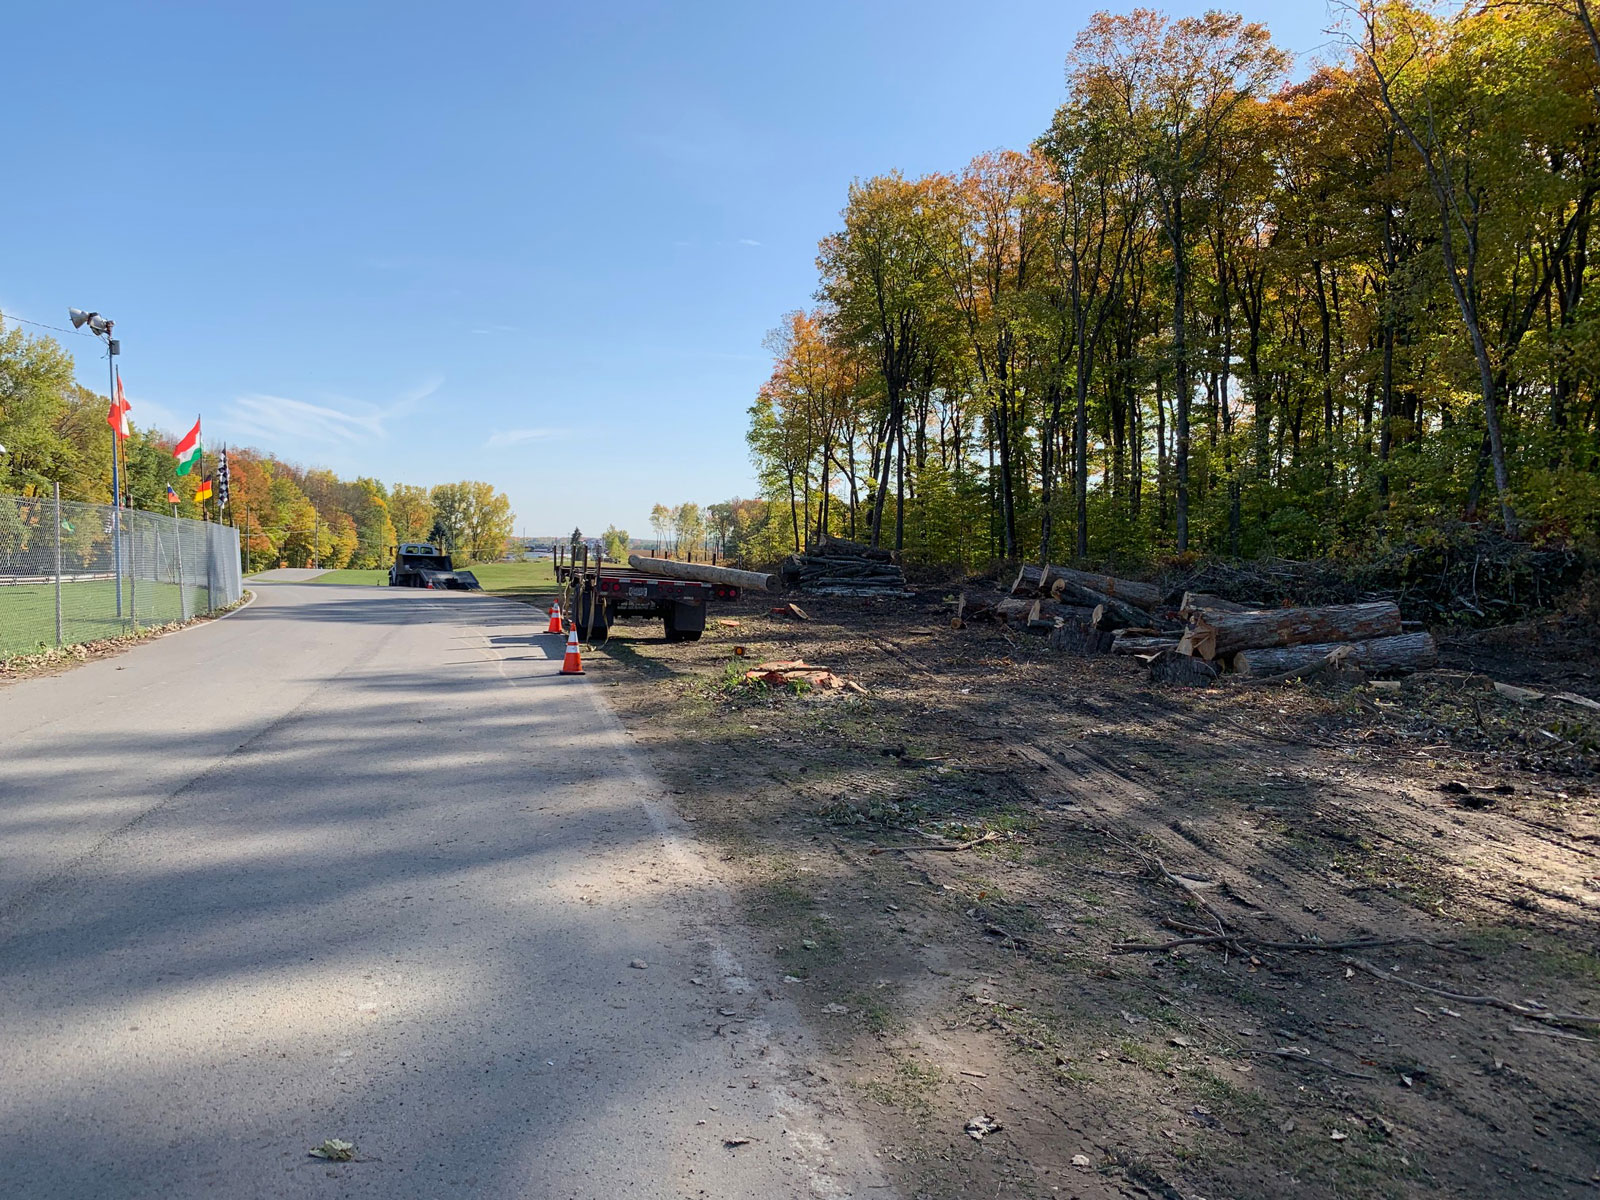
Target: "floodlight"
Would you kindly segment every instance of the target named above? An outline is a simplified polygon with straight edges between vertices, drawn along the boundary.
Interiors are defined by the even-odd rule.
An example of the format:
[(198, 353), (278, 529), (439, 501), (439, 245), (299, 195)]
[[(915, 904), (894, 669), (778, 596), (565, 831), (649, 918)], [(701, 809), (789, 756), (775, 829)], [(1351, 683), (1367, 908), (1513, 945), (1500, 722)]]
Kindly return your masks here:
[(114, 323), (97, 313), (71, 308), (69, 312), (69, 317), (74, 328), (81, 328), (87, 323), (92, 332), (98, 335), (108, 334)]

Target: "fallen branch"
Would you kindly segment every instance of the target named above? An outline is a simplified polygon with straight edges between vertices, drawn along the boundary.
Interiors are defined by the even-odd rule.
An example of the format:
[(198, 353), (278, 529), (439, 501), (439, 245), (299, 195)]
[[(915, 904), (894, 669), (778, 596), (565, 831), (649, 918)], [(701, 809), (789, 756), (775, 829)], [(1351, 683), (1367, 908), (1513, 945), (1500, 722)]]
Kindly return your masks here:
[(1379, 979), (1459, 1003), (1493, 1007), (1523, 1018), (1553, 1024), (1573, 1025), (1579, 1027), (1600, 1027), (1600, 1016), (1581, 1014), (1566, 1014), (1546, 1012), (1494, 996), (1462, 994), (1405, 979), (1385, 971), (1362, 959), (1346, 956), (1342, 961)]
[(961, 843), (935, 843), (904, 846), (877, 846), (870, 850), (868, 854), (875, 855), (887, 852), (934, 851), (945, 852), (959, 852), (969, 850), (981, 845), (1001, 840), (1001, 835), (994, 831), (990, 831), (977, 838)]
[(1111, 949), (1113, 953), (1163, 952), (1185, 946), (1230, 944), (1241, 951), (1245, 948), (1272, 951), (1334, 952), (1409, 944), (1428, 944), (1416, 938), (1403, 937), (1379, 939), (1361, 939), (1331, 943), (1266, 941), (1240, 935), (1220, 934), (1209, 934), (1173, 940), (1160, 944), (1148, 944), (1121, 942), (1113, 943)]
[(1368, 1073), (1353, 1071), (1338, 1066), (1326, 1059), (1319, 1059), (1287, 1049), (1279, 1049), (1268, 1051), (1256, 1051), (1259, 1055), (1276, 1057), (1290, 1061), (1319, 1066), (1347, 1077), (1371, 1081), (1377, 1081), (1379, 1077)]

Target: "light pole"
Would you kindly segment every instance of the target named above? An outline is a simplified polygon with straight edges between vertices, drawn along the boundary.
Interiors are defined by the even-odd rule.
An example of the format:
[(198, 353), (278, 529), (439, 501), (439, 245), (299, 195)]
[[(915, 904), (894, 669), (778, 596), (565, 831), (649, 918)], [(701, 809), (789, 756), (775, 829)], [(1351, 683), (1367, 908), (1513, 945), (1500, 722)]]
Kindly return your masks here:
[[(115, 359), (120, 353), (120, 340), (112, 337), (114, 322), (97, 313), (69, 308), (69, 319), (76, 330), (87, 324), (92, 333), (106, 342), (108, 353), (108, 402), (116, 404), (116, 382)], [(120, 449), (119, 442), (120, 429), (114, 427), (111, 432), (113, 453), (114, 566), (116, 578), (117, 618), (123, 617), (122, 597), (122, 539), (120, 513), (122, 505), (119, 466)]]

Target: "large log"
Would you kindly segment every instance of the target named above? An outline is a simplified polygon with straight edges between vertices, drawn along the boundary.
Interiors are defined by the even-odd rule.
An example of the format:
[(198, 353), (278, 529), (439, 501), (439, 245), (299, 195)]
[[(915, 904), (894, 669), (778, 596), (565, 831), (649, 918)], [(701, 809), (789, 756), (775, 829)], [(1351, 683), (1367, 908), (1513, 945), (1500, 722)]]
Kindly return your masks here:
[(1058, 580), (1120, 600), (1145, 609), (1157, 608), (1165, 597), (1162, 589), (1153, 584), (1125, 580), (1050, 564), (1043, 569), (1040, 587), (1048, 591)]
[(1024, 564), (1020, 569), (1019, 573), (1010, 590), (1010, 594), (1014, 596), (1035, 594), (1042, 590), (1044, 568)]
[(1238, 603), (1205, 593), (1185, 592), (1178, 612), (1186, 615), (1193, 611), (1208, 608), (1226, 612), (1234, 612), (1251, 611), (1252, 606)]
[(808, 548), (808, 553), (821, 556), (835, 556), (868, 559), (884, 562), (898, 562), (898, 553), (890, 548), (871, 546), (865, 543), (828, 536)]
[(629, 563), (635, 570), (668, 578), (720, 584), (758, 591), (775, 591), (778, 587), (777, 575), (714, 566), (703, 563), (689, 563), (666, 559), (656, 559), (630, 554)]
[(1150, 620), (1149, 612), (1112, 597), (1105, 596), (1094, 606), (1091, 622), (1097, 629), (1113, 631), (1133, 627), (1144, 627)]
[(1176, 652), (1179, 638), (1169, 636), (1127, 636), (1119, 632), (1114, 638), (1111, 648), (1113, 654), (1141, 655), (1161, 653), (1165, 651)]
[(1048, 644), (1053, 649), (1075, 654), (1088, 656), (1104, 654), (1111, 650), (1113, 635), (1076, 621), (1069, 621), (1054, 630), (1049, 636)]
[(1348, 642), (1399, 635), (1402, 631), (1399, 607), (1392, 601), (1374, 602), (1321, 607), (1233, 612), (1216, 609), (1198, 609), (1190, 613), (1190, 629), (1180, 650), (1208, 659), (1230, 656), (1240, 650), (1308, 644)]
[(996, 603), (993, 608), (994, 615), (1008, 624), (1017, 625), (1025, 625), (1034, 618), (1035, 602), (1026, 598), (1006, 598)]
[(1233, 656), (1234, 671), (1243, 676), (1270, 676), (1303, 669), (1324, 659), (1342, 645), (1347, 648), (1342, 663), (1372, 673), (1412, 670), (1430, 666), (1438, 661), (1437, 647), (1432, 636), (1425, 632), (1382, 637), (1345, 643), (1305, 643), (1282, 647), (1265, 647), (1242, 650)]
[(1149, 678), (1151, 682), (1175, 684), (1181, 686), (1208, 687), (1215, 683), (1218, 673), (1216, 667), (1199, 659), (1180, 654), (1172, 650), (1162, 650), (1149, 663)]

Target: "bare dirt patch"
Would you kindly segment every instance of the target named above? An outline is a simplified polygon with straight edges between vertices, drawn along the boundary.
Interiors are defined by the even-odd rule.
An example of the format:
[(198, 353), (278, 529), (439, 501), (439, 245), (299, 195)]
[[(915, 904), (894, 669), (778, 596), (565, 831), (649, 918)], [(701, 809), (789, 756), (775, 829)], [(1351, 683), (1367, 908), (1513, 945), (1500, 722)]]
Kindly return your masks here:
[[(656, 625), (621, 625), (585, 665), (723, 863), (832, 1056), (829, 1073), (848, 1082), (906, 1196), (1238, 1196), (1591, 1195), (1600, 1183), (1600, 1028), (1579, 1018), (1600, 1012), (1600, 715), (1576, 705), (1526, 704), (1499, 694), (1468, 662), (1387, 688), (1160, 689), (1125, 659), (1075, 659), (996, 626), (951, 630), (940, 593), (907, 602), (805, 599), (809, 624), (770, 615), (768, 602), (718, 606), (701, 643), (666, 645)], [(749, 686), (744, 669), (764, 659), (804, 659), (861, 684), (868, 694)]]

